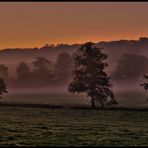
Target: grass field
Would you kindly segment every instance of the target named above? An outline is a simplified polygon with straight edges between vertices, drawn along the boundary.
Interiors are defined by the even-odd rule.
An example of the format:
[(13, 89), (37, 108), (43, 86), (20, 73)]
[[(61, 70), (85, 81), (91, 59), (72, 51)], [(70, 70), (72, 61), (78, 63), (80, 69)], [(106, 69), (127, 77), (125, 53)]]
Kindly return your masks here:
[[(60, 94), (45, 94), (47, 93), (39, 94), (16, 94), (10, 93), (4, 96), (0, 103), (0, 146), (116, 146), (139, 146), (148, 146), (148, 103), (145, 103), (145, 99), (147, 98), (147, 94), (142, 92), (124, 92), (116, 93), (116, 98), (119, 102), (118, 109), (110, 110), (94, 110), (90, 108), (90, 99), (85, 97), (84, 95)], [(137, 107), (146, 108), (145, 110), (141, 109), (136, 109)], [(127, 107), (131, 109), (123, 109), (122, 106)], [(61, 108), (54, 108), (54, 106), (61, 106)], [(7, 105), (6, 106), (2, 106), (1, 102)]]
[(12, 107), (0, 106), (0, 146), (109, 146), (119, 145), (128, 146), (135, 145), (148, 146), (148, 111), (120, 110), (103, 110), (81, 109), (70, 109), (66, 108), (58, 109), (51, 109), (16, 107)]

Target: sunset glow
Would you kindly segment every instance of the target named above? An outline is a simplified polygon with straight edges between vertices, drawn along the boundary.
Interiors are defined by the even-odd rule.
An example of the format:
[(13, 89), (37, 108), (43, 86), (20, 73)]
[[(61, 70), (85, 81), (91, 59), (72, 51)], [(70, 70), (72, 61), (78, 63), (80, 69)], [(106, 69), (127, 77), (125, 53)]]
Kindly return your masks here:
[(11, 2), (0, 2), (0, 21), (1, 19), (0, 28), (0, 49), (5, 48), (12, 47), (10, 48), (19, 47), (40, 47), (46, 43), (51, 44), (67, 43), (69, 44), (76, 43), (80, 43), (88, 41), (92, 41), (94, 42), (115, 40), (126, 39), (139, 39), (139, 37), (148, 37), (148, 28), (147, 30), (148, 23), (148, 3), (140, 2), (136, 2), (132, 3), (128, 2)]

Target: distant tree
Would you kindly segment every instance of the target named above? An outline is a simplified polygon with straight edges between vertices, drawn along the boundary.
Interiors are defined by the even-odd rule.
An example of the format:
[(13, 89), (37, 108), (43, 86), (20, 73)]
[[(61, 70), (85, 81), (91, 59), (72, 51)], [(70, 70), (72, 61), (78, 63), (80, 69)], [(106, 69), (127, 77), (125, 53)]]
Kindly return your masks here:
[(1, 77), (0, 80), (0, 100), (2, 96), (4, 93), (7, 93), (7, 90), (6, 85), (3, 79)]
[(68, 90), (73, 93), (77, 92), (78, 93), (86, 92), (87, 96), (91, 98), (91, 103), (92, 107), (96, 107), (96, 106), (98, 103), (100, 107), (103, 108), (107, 105), (117, 104), (116, 100), (114, 99), (114, 95), (112, 90), (111, 89), (112, 86), (109, 80), (111, 80), (110, 79), (104, 71), (105, 67), (109, 66), (108, 65), (104, 60), (106, 60), (108, 56), (104, 53), (101, 52), (101, 48), (98, 48), (94, 47), (94, 43), (88, 42), (87, 41), (75, 54), (75, 62), (74, 69), (73, 74), (74, 72), (74, 78), (72, 82), (70, 84)]
[(130, 54), (126, 54), (122, 55), (122, 56), (119, 61), (117, 66), (115, 72), (113, 72), (112, 77), (114, 79), (118, 79), (122, 80), (129, 79), (138, 79), (141, 75), (141, 74), (146, 72), (147, 71), (148, 63), (148, 58), (142, 55), (131, 54), (130, 52)]
[(44, 46), (39, 49), (44, 50), (48, 50), (54, 48), (54, 44), (50, 44), (49, 46), (49, 44), (45, 44)]
[(36, 60), (32, 63), (34, 67), (34, 70), (40, 70), (43, 69), (41, 70), (48, 69), (49, 70), (51, 68), (52, 64), (52, 62), (43, 57), (36, 57)]
[(2, 64), (0, 64), (0, 78), (5, 79), (3, 80), (7, 81), (9, 76), (8, 70), (8, 67)]
[(65, 83), (69, 81), (72, 76), (73, 62), (73, 60), (71, 56), (67, 53), (60, 53), (58, 56), (58, 57), (54, 65), (54, 69), (53, 71), (56, 81), (59, 82)]
[(33, 75), (33, 79), (34, 78), (38, 81), (40, 81), (44, 83), (50, 81), (52, 78), (52, 71), (53, 65), (52, 67), (52, 62), (43, 57), (36, 57), (36, 60), (32, 63), (33, 65), (33, 73), (32, 71)]
[(31, 74), (30, 69), (27, 63), (23, 62), (20, 62), (17, 68), (17, 79), (20, 80), (24, 80), (29, 79)]

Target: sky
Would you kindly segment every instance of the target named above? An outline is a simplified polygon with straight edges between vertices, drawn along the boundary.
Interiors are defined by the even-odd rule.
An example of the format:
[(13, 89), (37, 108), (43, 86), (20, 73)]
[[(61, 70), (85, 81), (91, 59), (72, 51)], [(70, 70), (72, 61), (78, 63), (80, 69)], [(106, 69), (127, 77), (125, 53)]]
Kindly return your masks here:
[(0, 49), (7, 48), (17, 48), (40, 47), (46, 44), (57, 44), (64, 43), (68, 44), (79, 43), (83, 43), (89, 41), (95, 42), (104, 41), (118, 40), (123, 39), (132, 39), (136, 40), (140, 37), (148, 37), (148, 2), (0, 2)]

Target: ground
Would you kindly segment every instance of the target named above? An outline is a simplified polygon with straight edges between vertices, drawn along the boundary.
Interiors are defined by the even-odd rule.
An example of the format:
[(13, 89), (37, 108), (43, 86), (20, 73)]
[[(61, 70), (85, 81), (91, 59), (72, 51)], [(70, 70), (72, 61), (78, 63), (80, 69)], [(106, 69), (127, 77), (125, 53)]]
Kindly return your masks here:
[(112, 146), (117, 145), (128, 146), (135, 145), (148, 146), (148, 110), (102, 110), (82, 109), (62, 108), (58, 109), (38, 108), (20, 107), (4, 106), (0, 106), (0, 146), (62, 146)]

